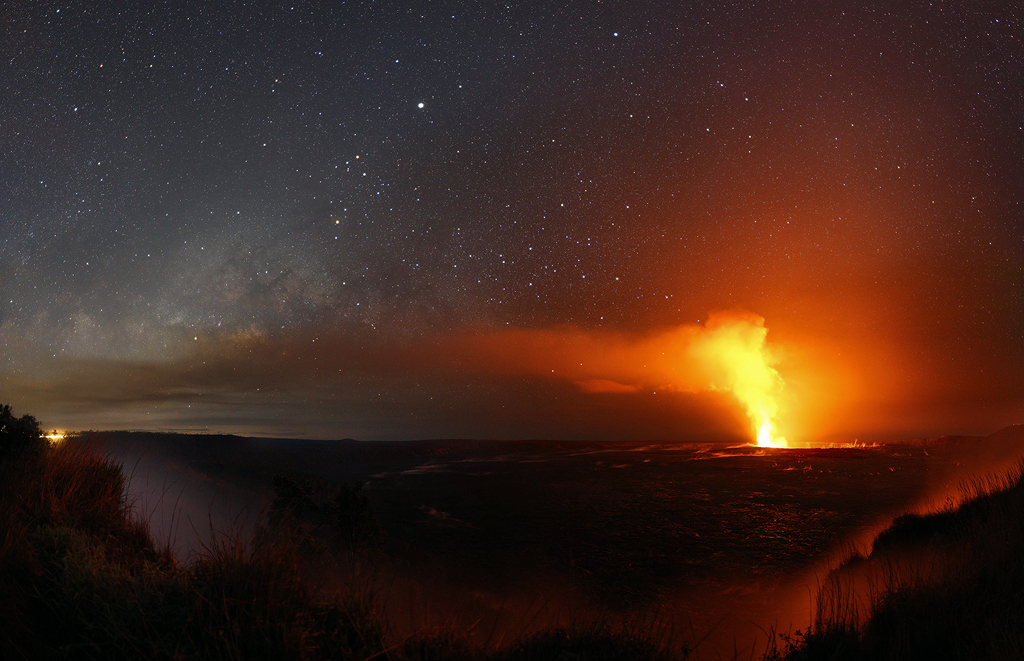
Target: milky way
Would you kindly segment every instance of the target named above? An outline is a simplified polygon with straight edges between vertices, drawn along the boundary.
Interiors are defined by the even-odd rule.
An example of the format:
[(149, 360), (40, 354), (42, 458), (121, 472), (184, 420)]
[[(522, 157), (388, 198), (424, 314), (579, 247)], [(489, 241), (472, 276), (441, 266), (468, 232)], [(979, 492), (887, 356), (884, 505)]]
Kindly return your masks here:
[[(553, 3), (381, 2), (250, 4), (183, 2), (141, 7), (131, 3), (4, 3), (0, 44), (0, 397), (52, 427), (170, 429), (324, 437), (409, 438), (434, 436), (674, 438), (742, 433), (735, 401), (708, 393), (585, 393), (567, 379), (501, 372), (460, 355), (460, 338), (493, 338), (505, 330), (642, 339), (680, 327), (699, 327), (713, 310), (742, 310), (763, 316), (790, 391), (815, 399), (819, 419), (797, 428), (809, 437), (985, 432), (1024, 418), (1024, 217), (1024, 48), (1020, 18), (1000, 3), (759, 3), (599, 2)], [(444, 350), (445, 366), (417, 357)]]

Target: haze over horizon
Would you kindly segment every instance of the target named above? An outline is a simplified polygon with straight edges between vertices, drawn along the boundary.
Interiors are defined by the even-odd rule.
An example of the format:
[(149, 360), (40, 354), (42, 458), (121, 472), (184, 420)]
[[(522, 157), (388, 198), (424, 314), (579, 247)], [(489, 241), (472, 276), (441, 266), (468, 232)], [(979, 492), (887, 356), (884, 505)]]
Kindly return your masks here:
[(13, 2), (0, 9), (3, 92), (0, 104), (0, 399), (50, 428), (175, 430), (305, 438), (684, 439), (750, 435), (749, 404), (737, 398), (738, 376), (704, 359), (719, 333), (734, 332), (769, 370), (761, 375), (777, 399), (777, 426), (790, 440), (875, 439), (987, 433), (1024, 420), (1024, 50), (1021, 17), (1003, 3), (715, 3), (639, 2), (209, 4), (186, 1), (165, 5)]

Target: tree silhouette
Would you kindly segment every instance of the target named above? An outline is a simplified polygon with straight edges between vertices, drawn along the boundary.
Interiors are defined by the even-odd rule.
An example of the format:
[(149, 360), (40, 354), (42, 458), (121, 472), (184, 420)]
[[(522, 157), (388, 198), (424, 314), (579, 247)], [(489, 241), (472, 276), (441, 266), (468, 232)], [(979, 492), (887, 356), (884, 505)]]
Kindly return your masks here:
[(46, 444), (46, 439), (36, 419), (30, 415), (25, 415), (20, 418), (15, 418), (10, 405), (0, 405), (0, 460), (26, 454), (41, 452)]

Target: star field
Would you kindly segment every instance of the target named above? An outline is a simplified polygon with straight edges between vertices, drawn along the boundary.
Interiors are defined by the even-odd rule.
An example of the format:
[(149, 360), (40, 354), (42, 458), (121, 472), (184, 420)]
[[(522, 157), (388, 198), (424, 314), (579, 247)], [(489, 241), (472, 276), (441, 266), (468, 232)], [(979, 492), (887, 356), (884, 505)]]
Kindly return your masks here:
[[(369, 356), (399, 345), (502, 329), (568, 328), (641, 336), (659, 327), (698, 323), (710, 310), (738, 308), (762, 314), (775, 339), (815, 345), (830, 356), (859, 356), (862, 381), (885, 383), (886, 398), (861, 401), (887, 413), (864, 430), (986, 431), (1021, 414), (1023, 364), (1024, 43), (1018, 14), (1000, 3), (12, 3), (0, 10), (0, 393), (35, 410), (44, 423), (362, 437), (461, 435), (586, 437), (594, 431), (566, 424), (525, 422), (535, 397), (520, 375), (483, 386), (474, 365), (434, 380), (418, 368), (367, 366), (352, 373), (320, 346), (362, 347)], [(332, 367), (238, 381), (242, 346)], [(479, 408), (486, 391), (512, 412), (503, 421)], [(665, 413), (648, 434), (669, 435), (687, 425)], [(431, 414), (431, 396), (453, 412)], [(196, 369), (225, 362), (199, 380)]]

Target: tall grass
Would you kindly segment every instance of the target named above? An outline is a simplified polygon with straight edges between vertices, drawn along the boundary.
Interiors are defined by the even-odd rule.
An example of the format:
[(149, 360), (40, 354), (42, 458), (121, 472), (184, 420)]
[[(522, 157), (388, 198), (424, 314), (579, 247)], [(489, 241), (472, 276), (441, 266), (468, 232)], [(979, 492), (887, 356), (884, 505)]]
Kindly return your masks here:
[[(310, 580), (330, 563), (310, 558), (314, 552), (330, 554), (330, 538), (342, 548), (339, 563), (350, 563), (359, 548), (380, 554), (379, 528), (358, 488), (345, 486), (322, 497), (291, 482), (291, 498), (277, 503), (276, 524), (264, 526), (253, 540), (241, 540), (222, 534), (188, 563), (178, 563), (167, 546), (158, 549), (128, 497), (124, 469), (104, 456), (96, 438), (74, 437), (55, 445), (30, 443), (31, 451), (0, 453), (0, 659), (207, 659), (219, 661), (271, 660), (508, 661), (528, 661), (545, 659), (607, 661), (673, 661), (689, 653), (654, 623), (596, 620), (539, 630), (526, 625), (509, 639), (491, 634), (483, 644), (466, 627), (427, 628), (395, 641), (369, 590), (351, 583)], [(339, 534), (323, 536), (325, 522)]]
[(315, 592), (300, 576), (288, 542), (268, 535), (250, 545), (221, 539), (188, 566), (179, 566), (168, 550), (155, 548), (145, 523), (136, 517), (127, 498), (123, 469), (102, 456), (95, 439), (74, 438), (38, 451), (5, 458), (0, 465), (0, 651), (2, 659), (364, 659), (385, 651), (384, 630), (371, 605), (352, 594)]
[(952, 502), (943, 510), (929, 514), (903, 514), (876, 538), (869, 557), (854, 556), (829, 574), (819, 590), (815, 622), (808, 631), (785, 640), (782, 649), (775, 648), (767, 658), (796, 660), (837, 659), (1024, 659), (1024, 463), (1006, 476), (965, 484), (960, 502)]

